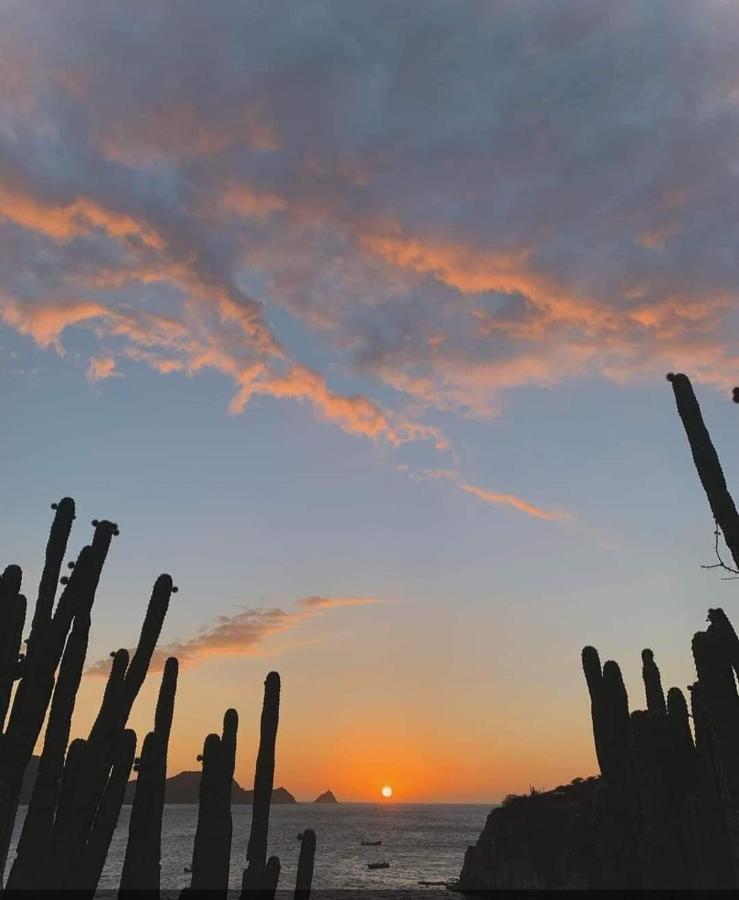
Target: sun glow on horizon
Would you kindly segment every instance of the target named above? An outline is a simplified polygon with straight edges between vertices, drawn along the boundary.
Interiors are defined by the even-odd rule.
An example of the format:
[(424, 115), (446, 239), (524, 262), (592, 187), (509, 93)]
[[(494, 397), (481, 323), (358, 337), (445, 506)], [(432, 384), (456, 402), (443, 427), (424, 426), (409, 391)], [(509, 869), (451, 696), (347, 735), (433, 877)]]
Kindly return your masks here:
[(391, 798), (393, 794), (393, 790), (391, 786), (387, 785), (382, 787), (381, 792), (382, 796), (387, 799)]

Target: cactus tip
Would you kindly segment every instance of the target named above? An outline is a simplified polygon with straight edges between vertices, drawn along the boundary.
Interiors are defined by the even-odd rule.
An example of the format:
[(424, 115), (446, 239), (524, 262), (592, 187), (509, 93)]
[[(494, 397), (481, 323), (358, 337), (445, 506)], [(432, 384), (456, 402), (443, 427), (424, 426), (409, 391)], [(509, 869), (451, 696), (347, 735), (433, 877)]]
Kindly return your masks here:
[(51, 504), (51, 509), (53, 510), (57, 510), (58, 508), (58, 504), (55, 502)]
[(667, 373), (666, 378), (669, 382), (673, 382), (675, 377), (675, 373), (669, 372), (671, 373)]
[(739, 404), (739, 387), (734, 387), (732, 392), (732, 396), (733, 402)]
[(198, 754), (196, 758), (196, 759), (198, 762), (202, 762), (203, 760), (203, 756), (202, 754)]
[(60, 579), (60, 583), (63, 585), (67, 585), (70, 579), (66, 576), (62, 576)]
[(99, 523), (99, 520), (95, 519), (93, 519), (91, 523), (93, 527), (98, 527)]
[(172, 589), (172, 593), (177, 593), (178, 591), (178, 587), (174, 585), (173, 585)]

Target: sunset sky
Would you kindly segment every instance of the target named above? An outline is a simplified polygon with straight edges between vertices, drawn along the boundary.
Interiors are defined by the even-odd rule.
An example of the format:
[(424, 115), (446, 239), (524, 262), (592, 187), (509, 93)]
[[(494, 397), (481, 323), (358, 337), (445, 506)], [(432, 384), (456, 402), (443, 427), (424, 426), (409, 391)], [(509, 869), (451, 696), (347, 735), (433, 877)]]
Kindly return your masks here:
[[(178, 586), (160, 642), (182, 665), (168, 769), (197, 769), (195, 757), (229, 705), (241, 714), (236, 778), (251, 786), (264, 675), (273, 668), (283, 676), (276, 782), (306, 800), (329, 788), (342, 800), (374, 800), (387, 783), (398, 801), (496, 801), (504, 795), (595, 773), (588, 701), (578, 655), (586, 642), (622, 664), (633, 706), (641, 707), (640, 650), (651, 646), (667, 686), (691, 680), (690, 638), (716, 605), (739, 622), (737, 585), (699, 567), (712, 560), (713, 525), (664, 374), (675, 369), (691, 375), (730, 481), (739, 492), (739, 415), (729, 391), (739, 380), (739, 5), (718, 0), (628, 0), (618, 3), (506, 0), (263, 0), (0, 0), (0, 561), (23, 566), (25, 591), (34, 597), (53, 501), (70, 494), (78, 504), (70, 557), (90, 538), (93, 517), (119, 523), (94, 610), (89, 662), (72, 733), (83, 736), (97, 708), (111, 649), (134, 646), (154, 578), (169, 571)], [(140, 740), (150, 726), (158, 676), (151, 675), (132, 717)]]

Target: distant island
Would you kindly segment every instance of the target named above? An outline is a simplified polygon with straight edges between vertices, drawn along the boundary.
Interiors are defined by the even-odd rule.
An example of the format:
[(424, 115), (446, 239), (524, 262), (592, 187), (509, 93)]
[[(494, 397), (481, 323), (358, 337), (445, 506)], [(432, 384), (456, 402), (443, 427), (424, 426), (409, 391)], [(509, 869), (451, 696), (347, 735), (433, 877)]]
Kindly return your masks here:
[(338, 802), (334, 794), (329, 790), (328, 790), (321, 794), (315, 799), (314, 803), (329, 804), (334, 804), (338, 803)]
[[(184, 771), (167, 779), (165, 790), (165, 804), (197, 804), (199, 800), (199, 790), (201, 775), (201, 771)], [(252, 805), (253, 801), (253, 791), (242, 788), (234, 779), (232, 783), (232, 793), (231, 798), (233, 804)], [(297, 802), (294, 796), (283, 787), (278, 787), (273, 790), (272, 797), (272, 804), (293, 804)], [(129, 805), (133, 802), (136, 781), (128, 781), (125, 794), (124, 804)]]

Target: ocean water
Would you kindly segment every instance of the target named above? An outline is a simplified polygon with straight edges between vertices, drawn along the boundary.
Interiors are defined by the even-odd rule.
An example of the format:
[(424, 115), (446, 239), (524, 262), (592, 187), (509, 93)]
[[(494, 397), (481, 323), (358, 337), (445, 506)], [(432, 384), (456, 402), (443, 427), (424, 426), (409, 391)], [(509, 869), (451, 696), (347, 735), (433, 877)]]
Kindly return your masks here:
[[(270, 815), (269, 851), (281, 860), (280, 890), (294, 889), (299, 848), (298, 833), (312, 827), (318, 835), (313, 885), (318, 890), (359, 890), (379, 894), (388, 891), (410, 889), (419, 890), (418, 881), (454, 881), (459, 875), (466, 848), (476, 841), (490, 810), (490, 805), (410, 804), (395, 803), (379, 804), (341, 803), (334, 805), (304, 804), (273, 806)], [(176, 890), (188, 886), (190, 876), (183, 870), (190, 865), (197, 818), (197, 805), (168, 805), (164, 812), (161, 875), (162, 888)], [(234, 806), (230, 887), (239, 889), (251, 819), (251, 806)], [(125, 851), (130, 807), (123, 807), (99, 887), (103, 889), (117, 889)], [(389, 869), (368, 870), (367, 863), (376, 859), (388, 859)], [(20, 808), (16, 825), (11, 860), (25, 809)], [(383, 841), (382, 847), (361, 847), (362, 839)], [(438, 890), (451, 897), (441, 886)]]

